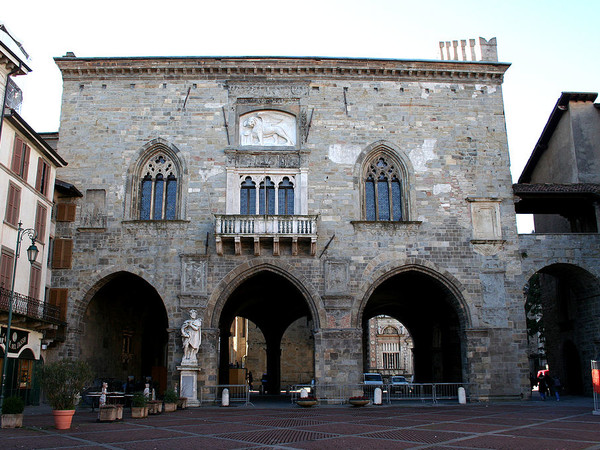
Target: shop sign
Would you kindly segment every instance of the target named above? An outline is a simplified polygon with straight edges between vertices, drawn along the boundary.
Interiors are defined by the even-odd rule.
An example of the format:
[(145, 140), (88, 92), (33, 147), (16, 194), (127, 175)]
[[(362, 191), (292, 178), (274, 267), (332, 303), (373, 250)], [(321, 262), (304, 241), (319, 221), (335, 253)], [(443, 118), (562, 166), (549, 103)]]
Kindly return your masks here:
[[(11, 329), (11, 335), (9, 340), (8, 353), (19, 353), (21, 349), (27, 345), (28, 343), (29, 332), (23, 330), (19, 330)], [(6, 349), (6, 337), (7, 327), (1, 327), (0, 332), (0, 344)]]

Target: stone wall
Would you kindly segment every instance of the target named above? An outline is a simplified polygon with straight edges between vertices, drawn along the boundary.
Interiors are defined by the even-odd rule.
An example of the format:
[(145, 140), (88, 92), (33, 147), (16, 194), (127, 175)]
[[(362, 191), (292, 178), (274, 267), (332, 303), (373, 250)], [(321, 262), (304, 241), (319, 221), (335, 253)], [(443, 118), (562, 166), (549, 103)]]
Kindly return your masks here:
[[(94, 292), (112, 272), (123, 270), (140, 276), (154, 287), (164, 302), (170, 328), (179, 328), (189, 307), (200, 310), (206, 328), (200, 354), (202, 370), (200, 383), (215, 383), (218, 358), (214, 355), (220, 314), (234, 285), (261, 263), (290, 280), (304, 294), (315, 323), (315, 377), (321, 383), (357, 383), (363, 370), (362, 313), (371, 293), (384, 279), (410, 265), (444, 284), (462, 321), (464, 380), (475, 384), (479, 397), (520, 395), (527, 386), (526, 348), (522, 302), (521, 262), (515, 224), (501, 87), (506, 64), (494, 63), (304, 59), (187, 59), (183, 58), (111, 59), (57, 58), (64, 82), (59, 151), (70, 164), (58, 176), (83, 190), (106, 191), (102, 220), (91, 228), (82, 220), (86, 199), (78, 200), (78, 223), (57, 225), (57, 235), (74, 238), (73, 268), (54, 271), (53, 285), (69, 289), (69, 340), (56, 351), (80, 354), (75, 334), (83, 325), (83, 315)], [(229, 186), (226, 171), (248, 155), (236, 144), (240, 126), (239, 115), (250, 109), (282, 108), (298, 115), (298, 142), (293, 150), (277, 148), (284, 165), (297, 156), (296, 168), (305, 172), (307, 214), (318, 214), (316, 250), (275, 256), (272, 241), (261, 242), (260, 256), (255, 256), (251, 247), (238, 256), (232, 250), (216, 255), (214, 214), (225, 214), (229, 196), (240, 194)], [(153, 144), (163, 145), (181, 162), (181, 187), (177, 221), (138, 221), (137, 216), (135, 166)], [(393, 154), (405, 169), (405, 216), (401, 222), (366, 222), (363, 207), (363, 167), (374, 150)], [(168, 367), (173, 380), (177, 378), (175, 367), (182, 355), (175, 338), (169, 353)], [(193, 286), (185, 281), (187, 263), (202, 267)], [(259, 167), (266, 150), (260, 150), (250, 164)]]

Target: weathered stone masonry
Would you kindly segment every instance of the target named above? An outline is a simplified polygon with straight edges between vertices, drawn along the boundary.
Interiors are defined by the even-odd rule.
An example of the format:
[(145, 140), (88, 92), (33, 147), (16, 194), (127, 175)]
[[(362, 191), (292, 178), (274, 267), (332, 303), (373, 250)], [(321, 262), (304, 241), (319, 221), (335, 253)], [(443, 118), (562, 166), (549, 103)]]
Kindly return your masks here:
[[(220, 311), (237, 285), (262, 270), (277, 272), (302, 293), (314, 322), (315, 378), (321, 383), (352, 383), (360, 381), (363, 357), (363, 311), (379, 284), (396, 276), (418, 274), (440, 285), (459, 320), (461, 379), (469, 382), (474, 397), (518, 396), (527, 389), (526, 336), (522, 294), (521, 264), (514, 215), (501, 85), (508, 64), (492, 62), (420, 61), (296, 58), (91, 58), (57, 57), (64, 81), (59, 151), (69, 164), (58, 176), (84, 190), (105, 191), (105, 200), (92, 227), (83, 219), (88, 209), (85, 198), (78, 201), (78, 223), (57, 225), (57, 236), (74, 239), (73, 268), (53, 271), (55, 287), (69, 288), (68, 337), (58, 354), (81, 355), (78, 336), (85, 331), (84, 313), (93, 294), (117, 272), (133, 273), (152, 285), (164, 303), (170, 328), (167, 359), (169, 380), (176, 381), (181, 352), (177, 331), (191, 306), (199, 310), (204, 322), (199, 385), (217, 383)], [(228, 175), (252, 169), (289, 169), (299, 194), (296, 214), (317, 215), (317, 240), (262, 237), (253, 241), (224, 237), (221, 255), (215, 236), (215, 215), (226, 215), (239, 191), (228, 186)], [(180, 165), (176, 220), (139, 220), (139, 181), (135, 172), (147, 151), (158, 145)], [(375, 151), (397, 162), (403, 172), (403, 216), (401, 221), (366, 221), (364, 169)], [(290, 148), (281, 145), (272, 148), (240, 145), (241, 116), (253, 111), (282, 111), (297, 120), (297, 140)], [(193, 283), (186, 278), (186, 266), (196, 269)], [(428, 302), (428, 298), (413, 298), (413, 302)]]

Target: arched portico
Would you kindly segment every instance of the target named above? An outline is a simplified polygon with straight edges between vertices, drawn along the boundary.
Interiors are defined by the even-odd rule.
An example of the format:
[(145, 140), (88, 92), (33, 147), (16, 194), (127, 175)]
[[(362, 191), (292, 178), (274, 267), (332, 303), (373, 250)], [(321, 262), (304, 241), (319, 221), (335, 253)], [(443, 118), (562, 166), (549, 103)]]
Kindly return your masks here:
[[(207, 310), (207, 321), (212, 329), (218, 330), (219, 347), (218, 372), (218, 384), (225, 384), (229, 383), (229, 370), (231, 363), (229, 352), (229, 339), (233, 321), (237, 316), (248, 320), (254, 325), (253, 330), (260, 333), (266, 355), (266, 365), (264, 373), (268, 374), (267, 393), (279, 394), (281, 387), (281, 366), (285, 359), (287, 365), (300, 364), (304, 366), (314, 367), (314, 358), (310, 361), (295, 360), (289, 353), (282, 354), (281, 350), (283, 337), (288, 331), (287, 348), (300, 349), (299, 354), (314, 354), (314, 345), (313, 332), (320, 325), (323, 308), (319, 307), (320, 298), (307, 282), (279, 265), (264, 261), (260, 264), (245, 264), (226, 276), (217, 292), (213, 294)], [(289, 330), (293, 323), (295, 332), (290, 334), (298, 339), (295, 346), (289, 346)], [(254, 373), (254, 381), (259, 384), (262, 373)], [(305, 379), (291, 380), (296, 383), (305, 382)], [(314, 377), (314, 368), (308, 372)], [(250, 361), (261, 358), (249, 357)], [(250, 344), (248, 348), (257, 348)], [(287, 373), (293, 372), (288, 367)]]
[(167, 378), (167, 366), (168, 318), (164, 303), (155, 288), (142, 278), (130, 272), (120, 271), (109, 274), (96, 282), (83, 298), (79, 324), (80, 336), (76, 343), (80, 358), (89, 362), (94, 371), (96, 378), (110, 381), (116, 386), (125, 384), (132, 376), (141, 388), (146, 377), (152, 377), (156, 389), (159, 393), (166, 388)]
[[(390, 269), (381, 273), (375, 281), (365, 289), (364, 294), (357, 308), (353, 308), (357, 315), (357, 322), (363, 329), (364, 355), (367, 356), (367, 321), (373, 317), (385, 315), (400, 321), (408, 330), (414, 341), (414, 376), (416, 381), (425, 382), (462, 382), (467, 378), (466, 361), (466, 341), (465, 330), (471, 325), (464, 301), (459, 290), (442, 275), (428, 267), (414, 263)], [(365, 358), (364, 363), (365, 369), (369, 366)]]

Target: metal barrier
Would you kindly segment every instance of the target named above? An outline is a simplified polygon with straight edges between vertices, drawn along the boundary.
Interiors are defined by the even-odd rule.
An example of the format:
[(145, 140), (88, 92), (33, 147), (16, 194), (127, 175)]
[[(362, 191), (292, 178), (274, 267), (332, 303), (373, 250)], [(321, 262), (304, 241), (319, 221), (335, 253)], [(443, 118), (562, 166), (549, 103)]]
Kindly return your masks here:
[(592, 360), (591, 362), (593, 393), (594, 408), (593, 413), (595, 415), (600, 415), (600, 362)]
[(374, 396), (374, 392), (377, 387), (382, 389), (382, 398), (383, 402), (389, 404), (399, 401), (415, 401), (436, 403), (442, 400), (454, 400), (458, 401), (458, 391), (459, 387), (468, 388), (468, 383), (412, 383), (405, 385), (393, 385), (389, 384), (379, 385), (366, 385), (361, 383), (354, 385), (332, 385), (310, 384), (294, 385), (290, 390), (292, 404), (300, 397), (300, 392), (303, 388), (307, 390), (308, 395), (316, 397), (320, 404), (343, 404), (348, 403), (350, 397), (361, 396), (366, 396), (372, 401)]
[(247, 406), (250, 402), (249, 388), (247, 384), (242, 385), (226, 385), (204, 386), (199, 386), (200, 392), (200, 403), (203, 404), (207, 403), (220, 405), (222, 401), (222, 393), (226, 387), (229, 391), (229, 403), (240, 402)]

